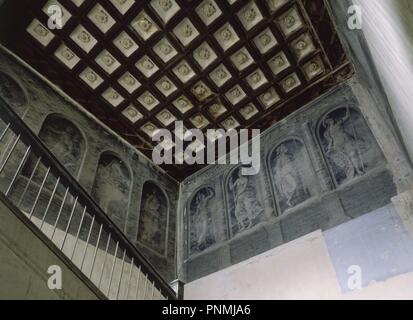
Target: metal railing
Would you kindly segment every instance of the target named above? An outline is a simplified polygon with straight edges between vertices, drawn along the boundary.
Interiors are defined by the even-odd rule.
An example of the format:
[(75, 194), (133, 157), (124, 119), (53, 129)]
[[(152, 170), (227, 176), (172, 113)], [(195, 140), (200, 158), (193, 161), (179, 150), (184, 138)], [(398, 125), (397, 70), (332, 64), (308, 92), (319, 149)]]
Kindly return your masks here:
[(175, 293), (170, 286), (108, 217), (97, 204), (39, 139), (14, 112), (0, 96), (0, 191), (35, 225), (78, 270), (108, 299), (125, 300), (160, 299), (176, 299)]

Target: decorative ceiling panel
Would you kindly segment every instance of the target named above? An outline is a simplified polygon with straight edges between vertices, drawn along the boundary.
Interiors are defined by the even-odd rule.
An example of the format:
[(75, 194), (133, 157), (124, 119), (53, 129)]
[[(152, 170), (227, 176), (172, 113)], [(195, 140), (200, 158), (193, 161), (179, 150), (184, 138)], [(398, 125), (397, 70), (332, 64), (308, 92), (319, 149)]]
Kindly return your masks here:
[[(304, 105), (350, 75), (352, 68), (339, 41), (327, 7), (323, 0), (113, 0), (56, 0), (32, 1), (24, 0), (28, 7), (25, 24), (21, 26), (20, 40), (9, 40), (8, 45), (53, 82), (57, 82), (65, 91), (130, 142), (149, 155), (154, 145), (151, 138), (157, 128), (173, 128), (176, 120), (182, 120), (186, 128), (257, 128), (263, 130)], [(48, 9), (49, 4), (62, 6), (63, 18), (62, 30), (48, 30)], [(176, 175), (179, 180), (199, 168), (174, 167), (168, 171), (181, 172)]]

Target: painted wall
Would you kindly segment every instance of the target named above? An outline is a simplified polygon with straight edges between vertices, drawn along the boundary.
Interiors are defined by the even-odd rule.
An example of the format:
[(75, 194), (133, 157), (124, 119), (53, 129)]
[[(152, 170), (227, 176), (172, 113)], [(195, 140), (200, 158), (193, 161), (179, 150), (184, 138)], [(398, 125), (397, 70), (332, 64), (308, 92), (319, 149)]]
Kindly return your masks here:
[(261, 136), (261, 169), (257, 176), (243, 177), (238, 174), (239, 167), (228, 165), (213, 165), (183, 181), (181, 192), (181, 223), (184, 231), (183, 244), (183, 260), (181, 273), (188, 282), (242, 261), (319, 229), (327, 230), (387, 204), (396, 193), (396, 189), (382, 153), (359, 109), (360, 103), (349, 85), (343, 84), (274, 126)]
[[(319, 230), (248, 260), (188, 284), (185, 287), (185, 299), (239, 299), (243, 300), (266, 299), (411, 299), (413, 295), (413, 241), (404, 229), (401, 220), (390, 205), (329, 230), (323, 233)], [(348, 282), (353, 283), (354, 270), (349, 273), (349, 267), (360, 267), (360, 289), (349, 288)]]
[[(176, 215), (179, 185), (154, 165), (134, 148), (121, 139), (63, 94), (58, 92), (8, 54), (2, 50), (0, 54), (0, 95), (13, 106), (15, 110), (68, 170), (92, 196), (119, 227), (169, 282), (176, 278), (175, 266), (176, 230)], [(36, 159), (29, 158), (11, 194), (12, 197), (20, 197), (36, 164)], [(27, 190), (23, 204), (29, 208), (46, 171), (39, 168), (33, 178), (33, 182)], [(39, 200), (46, 202), (53, 189), (53, 179), (46, 181), (46, 190)], [(4, 150), (15, 137), (8, 135), (0, 147)], [(16, 168), (7, 167), (4, 176), (10, 176)], [(162, 221), (151, 221), (153, 215), (162, 215)], [(65, 190), (57, 190), (57, 195), (63, 196)], [(79, 220), (82, 215), (75, 215)], [(41, 202), (38, 207), (43, 207)]]
[[(244, 179), (238, 176), (238, 168), (231, 166), (210, 167), (189, 178), (180, 186), (179, 223), (175, 225), (178, 202), (178, 184), (169, 178), (133, 149), (101, 126), (65, 97), (57, 93), (5, 54), (0, 55), (0, 79), (2, 96), (8, 98), (32, 129), (48, 142), (50, 147), (61, 145), (69, 153), (61, 152), (61, 161), (71, 168), (81, 184), (90, 192), (114, 220), (170, 281), (177, 275), (188, 282), (238, 263), (263, 252), (292, 241), (316, 230), (328, 230), (388, 203), (400, 188), (399, 182), (411, 173), (411, 166), (400, 145), (397, 128), (393, 124), (392, 118), (399, 118), (400, 129), (407, 142), (411, 129), (402, 120), (410, 118), (406, 106), (400, 107), (400, 113), (390, 108), (371, 61), (362, 31), (347, 30), (347, 10), (351, 0), (330, 0), (342, 39), (356, 67), (357, 75), (347, 84), (339, 87), (272, 128), (263, 136), (261, 153), (262, 169), (258, 176)], [(72, 119), (74, 126), (43, 127), (54, 113), (59, 116), (61, 125), (65, 119)], [(178, 234), (178, 269), (175, 273), (175, 230)], [(53, 139), (57, 128), (62, 139), (58, 145)], [(392, 93), (387, 92), (393, 106), (399, 102)], [(78, 137), (75, 143), (66, 140), (68, 135)], [(162, 211), (161, 217), (154, 219), (153, 213)]]
[[(408, 59), (400, 61), (396, 51), (402, 46), (405, 59), (412, 51), (404, 49), (411, 44), (410, 37), (403, 44), (391, 40), (401, 40), (402, 28), (409, 24), (410, 18), (408, 14), (389, 28), (380, 32), (395, 16), (395, 8), (406, 8), (405, 13), (411, 12), (411, 4), (407, 1), (381, 1), (379, 6), (366, 0), (360, 0), (366, 15), (371, 8), (371, 17), (364, 17), (365, 27), (361, 30), (348, 29), (348, 8), (354, 3), (350, 0), (330, 0), (330, 10), (335, 19), (337, 29), (346, 51), (355, 66), (356, 74), (347, 84), (337, 88), (275, 126), (263, 137), (261, 156), (264, 168), (260, 174), (247, 183), (253, 190), (249, 196), (258, 198), (250, 212), (262, 213), (240, 233), (237, 224), (236, 210), (246, 211), (232, 199), (238, 197), (229, 186), (236, 176), (231, 176), (232, 167), (210, 167), (183, 182), (181, 193), (182, 203), (179, 227), (184, 235), (179, 241), (182, 245), (178, 255), (178, 275), (189, 282), (237, 263), (319, 229), (324, 231), (391, 202), (392, 196), (411, 189), (413, 185), (411, 160), (405, 150), (411, 128), (408, 107), (409, 76)], [(383, 157), (378, 156), (378, 151), (363, 151), (363, 138), (371, 135), (362, 134), (362, 139), (357, 138), (357, 132), (366, 132), (363, 119), (374, 137), (370, 146), (379, 145)], [(384, 80), (392, 82), (391, 88), (399, 87), (401, 91), (385, 91), (381, 82), (384, 69), (390, 76)], [(349, 155), (351, 174), (344, 169), (342, 153)], [(350, 110), (346, 126), (346, 112), (339, 108), (359, 110), (363, 116), (357, 120), (353, 115), (355, 111)], [(202, 235), (203, 244), (197, 248), (193, 230)], [(336, 148), (337, 142), (348, 140), (353, 147)], [(354, 132), (349, 140), (343, 132), (351, 126)], [(380, 55), (379, 66), (374, 63), (370, 50), (374, 55)], [(206, 219), (197, 219), (195, 214), (204, 211)], [(383, 169), (363, 170), (365, 160), (369, 167)], [(390, 13), (383, 9), (387, 6), (394, 6)], [(388, 21), (374, 21), (386, 16)], [(388, 32), (399, 34), (392, 38)], [(208, 224), (213, 225), (209, 228), (201, 227)], [(364, 152), (364, 157), (356, 157)], [(403, 72), (394, 71), (405, 68)], [(206, 229), (214, 231), (199, 232)], [(391, 81), (396, 76), (398, 81)], [(281, 165), (288, 162), (293, 164)]]

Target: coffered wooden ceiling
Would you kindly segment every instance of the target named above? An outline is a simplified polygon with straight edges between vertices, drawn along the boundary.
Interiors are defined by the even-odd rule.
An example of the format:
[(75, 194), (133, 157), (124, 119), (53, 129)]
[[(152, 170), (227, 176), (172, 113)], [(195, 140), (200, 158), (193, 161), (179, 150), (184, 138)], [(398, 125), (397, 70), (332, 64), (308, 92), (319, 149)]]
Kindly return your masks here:
[[(103, 0), (9, 0), (2, 9), (3, 29), (13, 30), (2, 34), (2, 42), (80, 103), (98, 118), (150, 157), (153, 144), (151, 137), (157, 128), (174, 128), (175, 120), (182, 120), (186, 128), (198, 128), (204, 130), (211, 128), (254, 128), (264, 130), (350, 76), (353, 71), (340, 43), (324, 0)], [(49, 5), (59, 5), (63, 12), (63, 28), (59, 30), (48, 30), (48, 10)], [(169, 173), (180, 180), (200, 168), (183, 166), (165, 166)]]

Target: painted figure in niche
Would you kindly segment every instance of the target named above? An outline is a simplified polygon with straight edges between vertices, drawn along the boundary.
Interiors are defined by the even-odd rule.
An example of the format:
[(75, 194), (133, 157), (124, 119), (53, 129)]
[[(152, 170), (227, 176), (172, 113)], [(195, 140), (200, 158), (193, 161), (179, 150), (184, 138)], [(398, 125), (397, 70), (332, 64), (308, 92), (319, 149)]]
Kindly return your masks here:
[[(39, 138), (63, 166), (64, 166), (75, 178), (79, 170), (84, 152), (85, 152), (85, 142), (82, 135), (78, 129), (69, 121), (56, 115), (52, 115), (47, 118), (42, 127), (39, 134)], [(21, 173), (25, 176), (29, 178), (35, 168), (38, 159), (32, 155)], [(35, 173), (33, 180), (39, 183), (44, 178), (46, 171), (44, 167), (38, 167)], [(46, 184), (46, 188), (53, 188), (53, 182), (48, 180)], [(61, 193), (60, 188), (57, 193)]]
[[(24, 92), (20, 86), (9, 76), (5, 74), (0, 72), (0, 97), (20, 116), (22, 116), (27, 108), (27, 101)], [(8, 150), (14, 142), (15, 136), (12, 132), (8, 131), (5, 135), (0, 143), (0, 159), (7, 154)], [(0, 121), (0, 133), (4, 132), (6, 125), (3, 121)]]
[(156, 242), (156, 239), (160, 237), (159, 233), (161, 229), (161, 220), (159, 216), (159, 212), (161, 205), (154, 190), (152, 193), (147, 196), (143, 205), (142, 212), (146, 217), (146, 224), (143, 230), (141, 238), (144, 242), (150, 243), (152, 242)]
[(23, 91), (20, 87), (15, 81), (5, 74), (0, 73), (0, 96), (9, 104), (17, 109), (16, 110), (19, 114), (21, 110), (17, 110), (19, 109), (27, 105), (25, 95)]
[(52, 124), (39, 134), (40, 139), (46, 144), (51, 152), (70, 173), (75, 174), (77, 170), (79, 163), (79, 148), (82, 138), (78, 135), (74, 127), (69, 125), (58, 127)]
[(204, 250), (216, 242), (213, 232), (212, 219), (212, 215), (210, 205), (210, 200), (216, 196), (212, 188), (204, 188), (197, 193), (191, 202), (190, 209), (190, 241), (191, 253), (196, 252), (200, 252)]
[(304, 147), (302, 143), (296, 140), (290, 140), (280, 145), (275, 151), (275, 158), (271, 160), (273, 171), (274, 183), (279, 200), (280, 206), (283, 211), (296, 205), (306, 200), (311, 196), (308, 188), (307, 177), (310, 173), (311, 169), (308, 165), (308, 160), (304, 153)]
[(95, 184), (92, 193), (103, 211), (107, 213), (112, 220), (119, 228), (123, 229), (125, 225), (125, 217), (126, 217), (129, 200), (130, 178), (128, 170), (121, 160), (114, 156), (109, 154), (104, 154), (100, 160), (95, 180)]
[(286, 200), (287, 206), (292, 207), (293, 205), (291, 202), (295, 193), (298, 188), (300, 182), (297, 170), (294, 164), (294, 159), (292, 154), (288, 153), (288, 150), (283, 143), (276, 151), (277, 155), (274, 170), (274, 175), (276, 183), (277, 188), (279, 192)]
[(150, 248), (161, 254), (165, 254), (165, 246), (167, 226), (167, 213), (168, 209), (167, 204), (167, 200), (162, 191), (155, 185), (151, 183), (146, 183), (143, 192), (139, 224), (138, 237), (138, 241)]
[(263, 208), (257, 199), (257, 195), (255, 189), (252, 184), (249, 176), (243, 176), (240, 168), (238, 168), (231, 177), (229, 181), (229, 190), (231, 191), (234, 201), (235, 206), (234, 211), (235, 217), (237, 221), (238, 225), (238, 231), (240, 232), (246, 229), (251, 228), (254, 224), (255, 219), (264, 212)]
[(365, 174), (366, 170), (366, 165), (363, 160), (362, 153), (366, 152), (369, 146), (363, 138), (357, 132), (355, 122), (361, 122), (361, 117), (359, 113), (347, 107), (343, 115), (344, 108), (335, 111), (328, 115), (322, 123), (321, 133), (321, 139), (323, 143), (324, 150), (333, 168), (334, 173), (339, 184), (350, 180), (357, 176), (361, 176)]

